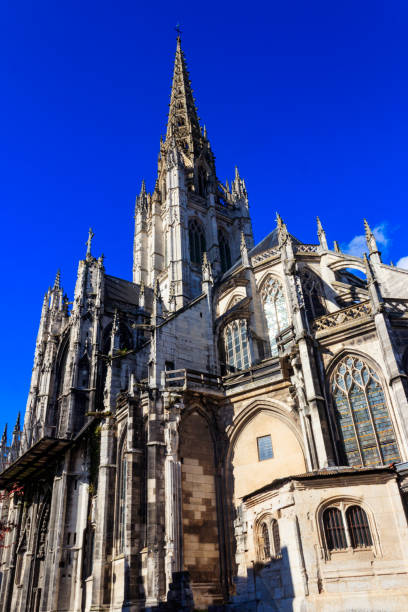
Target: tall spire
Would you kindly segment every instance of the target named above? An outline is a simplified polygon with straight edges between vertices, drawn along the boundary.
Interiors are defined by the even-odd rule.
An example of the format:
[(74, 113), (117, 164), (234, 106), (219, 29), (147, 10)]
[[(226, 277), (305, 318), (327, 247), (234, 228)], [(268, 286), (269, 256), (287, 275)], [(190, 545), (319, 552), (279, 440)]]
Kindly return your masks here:
[(202, 147), (203, 141), (197, 110), (194, 99), (184, 54), (181, 48), (181, 39), (178, 35), (174, 69), (169, 112), (166, 137), (166, 141), (174, 138), (179, 148), (188, 156), (194, 156), (198, 155)]
[(371, 259), (379, 263), (381, 262), (381, 254), (378, 248), (376, 240), (374, 234), (369, 225), (366, 219), (364, 219), (364, 224), (366, 241), (369, 251), (370, 259)]

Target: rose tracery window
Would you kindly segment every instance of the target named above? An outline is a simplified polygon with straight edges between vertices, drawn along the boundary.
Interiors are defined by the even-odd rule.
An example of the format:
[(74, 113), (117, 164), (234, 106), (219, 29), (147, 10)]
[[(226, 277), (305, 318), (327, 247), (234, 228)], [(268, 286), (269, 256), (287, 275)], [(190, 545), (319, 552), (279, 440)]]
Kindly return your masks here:
[(244, 319), (237, 319), (227, 325), (224, 331), (224, 336), (226, 363), (232, 371), (239, 370), (243, 370), (249, 368), (250, 364), (250, 358), (247, 328), (247, 321)]
[(270, 276), (264, 284), (261, 291), (265, 315), (268, 329), (271, 351), (271, 356), (278, 356), (278, 350), (276, 338), (281, 331), (286, 328), (289, 324), (288, 316), (285, 297), (280, 282), (276, 279)]
[(401, 460), (397, 444), (394, 430), (386, 403), (383, 389), (376, 373), (359, 357), (347, 356), (338, 365), (333, 374), (331, 382), (331, 389), (334, 401), (339, 431), (348, 465), (357, 466), (383, 465)]
[(204, 232), (202, 227), (194, 218), (189, 225), (189, 237), (190, 259), (192, 263), (198, 264), (202, 264), (202, 258), (203, 254), (206, 250), (206, 242)]

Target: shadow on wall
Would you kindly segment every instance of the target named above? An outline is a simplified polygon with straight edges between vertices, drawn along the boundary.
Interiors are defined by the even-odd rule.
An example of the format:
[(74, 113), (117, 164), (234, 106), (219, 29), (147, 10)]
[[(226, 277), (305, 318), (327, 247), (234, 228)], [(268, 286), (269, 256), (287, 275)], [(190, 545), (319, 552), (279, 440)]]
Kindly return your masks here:
[(230, 612), (292, 612), (295, 595), (287, 548), (282, 546), (280, 558), (274, 559), (267, 563), (253, 562), (252, 568), (247, 568), (247, 576), (235, 578), (236, 593), (231, 597), (231, 602), (223, 607), (210, 607), (208, 612), (219, 612), (223, 610)]

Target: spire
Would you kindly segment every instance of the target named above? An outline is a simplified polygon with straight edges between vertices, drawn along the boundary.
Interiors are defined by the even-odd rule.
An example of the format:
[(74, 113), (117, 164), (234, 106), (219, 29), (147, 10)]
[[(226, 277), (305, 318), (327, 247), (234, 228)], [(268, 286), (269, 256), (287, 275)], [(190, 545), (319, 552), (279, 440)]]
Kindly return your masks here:
[(208, 283), (213, 284), (213, 280), (212, 269), (210, 262), (208, 261), (207, 252), (203, 252), (202, 271), (202, 282), (204, 283)]
[(369, 251), (370, 258), (371, 260), (373, 255), (375, 260), (379, 263), (381, 262), (380, 254), (381, 254), (378, 248), (374, 234), (371, 229), (366, 219), (364, 219), (364, 223), (365, 233), (366, 240)]
[(1, 444), (5, 446), (7, 445), (7, 433), (8, 425), (6, 422), (3, 433), (1, 440)]
[(287, 228), (286, 225), (281, 217), (277, 211), (276, 216), (278, 233), (278, 237), (279, 245), (280, 245), (284, 244), (288, 236)]
[(146, 190), (146, 187), (144, 179), (142, 181), (140, 194), (136, 197), (136, 201), (135, 208), (136, 210), (139, 206), (142, 210), (147, 210), (148, 206), (148, 198)]
[(174, 69), (169, 112), (166, 137), (166, 141), (174, 137), (179, 149), (187, 155), (191, 157), (197, 156), (201, 150), (203, 137), (201, 131), (197, 110), (194, 99), (184, 54), (181, 48), (181, 39), (178, 35)]

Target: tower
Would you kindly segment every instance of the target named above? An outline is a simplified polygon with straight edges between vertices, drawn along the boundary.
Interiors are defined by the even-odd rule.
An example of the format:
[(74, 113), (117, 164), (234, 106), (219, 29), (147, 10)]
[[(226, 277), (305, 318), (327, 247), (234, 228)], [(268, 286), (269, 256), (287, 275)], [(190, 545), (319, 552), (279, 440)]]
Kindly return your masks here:
[(237, 168), (230, 189), (227, 182), (225, 186), (217, 179), (214, 155), (205, 129), (200, 126), (184, 54), (178, 36), (165, 141), (160, 142), (157, 177), (152, 195), (147, 193), (144, 181), (135, 205), (135, 227), (133, 281), (137, 283), (143, 282), (153, 289), (157, 278), (167, 309), (171, 298), (178, 309), (200, 293), (202, 259), (205, 251), (217, 279), (240, 257), (240, 234), (244, 232), (249, 249), (254, 245), (245, 183), (239, 175)]

